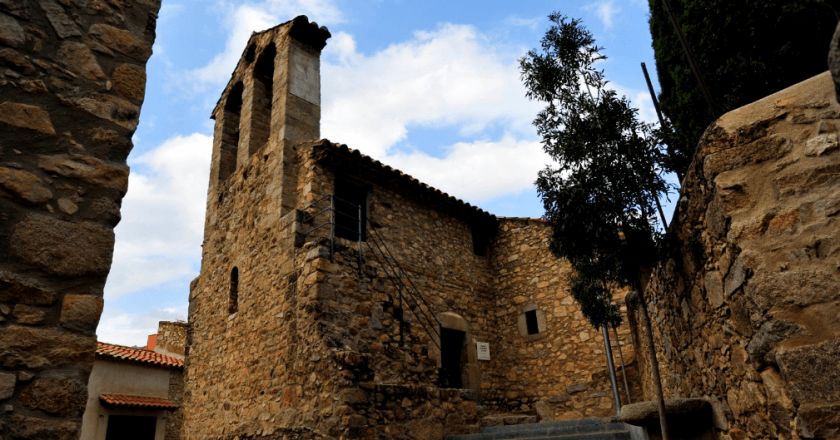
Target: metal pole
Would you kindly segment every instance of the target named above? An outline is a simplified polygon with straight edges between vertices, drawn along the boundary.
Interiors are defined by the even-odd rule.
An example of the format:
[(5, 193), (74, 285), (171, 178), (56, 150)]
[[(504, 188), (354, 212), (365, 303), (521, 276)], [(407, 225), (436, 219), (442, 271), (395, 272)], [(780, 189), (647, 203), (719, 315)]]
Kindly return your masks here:
[[(670, 137), (670, 133), (666, 130), (666, 126), (661, 111), (654, 89), (644, 62), (642, 62), (641, 65), (649, 90), (661, 127), (665, 136), (665, 140), (672, 149), (675, 146)], [(683, 177), (679, 170), (674, 170), (682, 184)]]
[(363, 256), (362, 251), (362, 207), (361, 203), (358, 207), (358, 254), (360, 273), (362, 273)]
[(330, 195), (330, 261), (334, 263), (334, 253), (335, 231), (335, 210), (334, 195)]
[(621, 404), (618, 389), (612, 352), (609, 339), (608, 331), (606, 325), (602, 325), (602, 334), (604, 341), (610, 376), (611, 384), (615, 402), (616, 415), (620, 417), (621, 409)]
[(622, 368), (623, 375), (622, 375), (625, 386), (626, 394), (627, 394), (628, 404), (632, 404), (632, 400), (628, 383), (627, 376), (627, 369), (623, 357), (622, 351), (620, 345), (620, 339), (617, 331), (617, 327), (613, 326), (614, 331), (616, 336), (616, 342), (620, 357)]
[(701, 75), (682, 31), (675, 14), (672, 9), (668, 0), (663, 0), (666, 11), (677, 34), (685, 54), (688, 59), (691, 68), (705, 98), (713, 118), (717, 119), (717, 115), (713, 103), (712, 98), (704, 81)]
[(399, 268), (397, 274), (398, 272), (398, 293), (399, 297), (400, 319), (399, 323), (400, 339), (400, 343), (401, 347), (404, 346), (403, 322), (404, 316), (403, 302), (402, 293), (402, 270), (403, 269)]
[(660, 216), (664, 226), (664, 228), (667, 232), (668, 227), (668, 223), (667, 223), (665, 215), (660, 203), (658, 197), (655, 197), (656, 206), (657, 206)]

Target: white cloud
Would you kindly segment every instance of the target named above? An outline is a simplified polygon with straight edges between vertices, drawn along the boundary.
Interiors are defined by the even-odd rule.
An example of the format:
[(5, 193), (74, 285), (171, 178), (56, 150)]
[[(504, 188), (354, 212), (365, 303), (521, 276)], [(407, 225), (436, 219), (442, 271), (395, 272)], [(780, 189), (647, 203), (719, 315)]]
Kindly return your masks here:
[(615, 6), (615, 0), (605, 0), (585, 7), (585, 9), (590, 10), (594, 9), (595, 13), (602, 22), (605, 28), (612, 28), (613, 24), (613, 18), (622, 10)]
[(106, 300), (114, 300), (125, 294), (156, 286), (166, 282), (196, 275), (194, 267), (199, 259), (203, 233), (204, 216), (212, 145), (212, 137), (196, 133), (188, 136), (174, 136), (153, 150), (131, 161), (132, 165), (136, 165), (129, 178), (129, 190), (123, 202), (121, 211), (124, 219), (115, 229), (116, 239), (113, 264), (105, 290)]
[(541, 21), (545, 19), (544, 17), (524, 18), (512, 16), (505, 19), (505, 24), (512, 26), (518, 26), (530, 28), (532, 30), (536, 30)]
[(228, 37), (223, 51), (202, 67), (186, 72), (177, 72), (173, 81), (189, 85), (197, 91), (206, 91), (208, 85), (226, 84), (244, 50), (248, 40), (253, 32), (259, 32), (291, 19), (298, 15), (307, 15), (310, 21), (316, 21), (321, 25), (337, 23), (343, 21), (343, 16), (332, 0), (265, 0), (260, 2), (232, 3), (218, 3), (222, 16), (222, 26), (228, 29)]
[(186, 320), (187, 316), (188, 304), (161, 309), (155, 309), (140, 313), (130, 313), (109, 307), (106, 303), (97, 331), (97, 339), (102, 342), (131, 346), (146, 346), (148, 335), (157, 334), (159, 321), (167, 321)]
[(518, 192), (533, 185), (538, 170), (543, 168), (551, 160), (542, 150), (541, 142), (518, 140), (509, 134), (497, 142), (487, 141), (463, 142), (452, 145), (444, 159), (433, 157), (421, 152), (407, 153), (400, 153), (388, 156), (388, 163), (424, 182), (453, 196), (470, 201), (481, 201)]
[(535, 133), (530, 123), (542, 105), (527, 100), (519, 76), (517, 57), (525, 53), (524, 49), (508, 47), (488, 39), (471, 26), (446, 24), (431, 32), (417, 31), (412, 40), (390, 46), (370, 56), (357, 52), (353, 37), (339, 32), (329, 43), (322, 58), (322, 98), (323, 102), (322, 135), (344, 143), (382, 161), (391, 147), (407, 138), (410, 126), (455, 128), (463, 135), (475, 136), (490, 127), (499, 126), (514, 135), (533, 139)]

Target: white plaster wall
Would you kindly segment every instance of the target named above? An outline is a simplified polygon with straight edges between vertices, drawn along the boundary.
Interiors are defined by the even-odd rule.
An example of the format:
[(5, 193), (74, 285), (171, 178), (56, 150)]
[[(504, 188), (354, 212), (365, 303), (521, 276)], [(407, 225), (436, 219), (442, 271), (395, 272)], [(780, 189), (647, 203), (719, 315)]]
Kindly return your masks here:
[(170, 413), (164, 410), (120, 409), (111, 409), (103, 407), (99, 400), (99, 395), (105, 393), (138, 395), (168, 398), (170, 370), (163, 368), (96, 359), (90, 377), (88, 387), (88, 399), (83, 419), (80, 440), (105, 440), (108, 416), (112, 414), (121, 415), (156, 416), (157, 422), (155, 440), (163, 440), (166, 426), (165, 419)]

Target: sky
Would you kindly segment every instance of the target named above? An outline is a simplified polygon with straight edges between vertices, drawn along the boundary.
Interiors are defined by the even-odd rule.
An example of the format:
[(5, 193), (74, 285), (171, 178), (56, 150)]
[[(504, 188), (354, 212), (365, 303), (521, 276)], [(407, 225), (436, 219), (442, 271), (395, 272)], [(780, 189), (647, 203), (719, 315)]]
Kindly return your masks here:
[(645, 0), (476, 1), (406, 0), (164, 0), (157, 24), (157, 38), (147, 68), (146, 96), (129, 161), (129, 190), (122, 203), (122, 222), (117, 226), (113, 264), (105, 289), (105, 306), (97, 332), (100, 341), (135, 346), (144, 346), (148, 335), (156, 333), (158, 320), (187, 320), (189, 282), (199, 274), (206, 197), (212, 148), (213, 121), (208, 118), (252, 34), (301, 15), (329, 28), (332, 35), (321, 55), (322, 106), (321, 137), (344, 144), (498, 216), (541, 218), (543, 210), (534, 185), (538, 171), (549, 164), (532, 122), (544, 104), (526, 99), (517, 61), (538, 44), (549, 24), (547, 17), (554, 10), (583, 21), (608, 59), (599, 63), (611, 87), (631, 100), (643, 121), (655, 122), (656, 116), (639, 63), (647, 63), (657, 92), (658, 88), (648, 25), (648, 6)]

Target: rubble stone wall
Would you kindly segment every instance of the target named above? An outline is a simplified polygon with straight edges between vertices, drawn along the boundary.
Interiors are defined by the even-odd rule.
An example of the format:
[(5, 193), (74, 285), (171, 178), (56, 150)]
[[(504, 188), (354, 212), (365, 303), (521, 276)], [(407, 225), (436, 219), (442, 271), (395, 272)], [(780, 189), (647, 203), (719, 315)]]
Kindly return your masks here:
[(103, 287), (110, 268), (114, 242), (113, 229), (120, 219), (120, 203), (127, 189), (129, 169), (125, 160), (132, 148), (131, 137), (137, 126), (145, 91), (145, 63), (152, 53), (159, 0), (73, 2), (65, 0), (0, 1), (0, 438), (78, 438), (86, 398), (88, 378), (93, 365), (96, 342), (95, 330), (102, 310)]
[[(484, 385), (487, 398), (511, 409), (537, 410), (542, 419), (574, 419), (615, 415), (615, 410), (601, 331), (591, 326), (582, 314), (570, 291), (569, 278), (572, 274), (571, 264), (556, 258), (549, 252), (550, 228), (544, 221), (527, 219), (502, 219), (497, 236), (492, 244), (495, 294), (493, 307), (496, 328), (508, 330), (499, 336), (495, 349), (494, 371)], [(627, 321), (618, 328), (622, 352), (628, 367), (628, 379), (634, 403), (641, 399), (641, 389), (636, 378), (635, 357)], [(536, 309), (545, 326), (538, 334), (528, 335), (524, 323), (524, 310)], [(620, 368), (620, 360), (614, 332), (609, 330), (616, 367)], [(619, 371), (618, 378), (622, 404), (628, 404), (624, 388), (623, 371)], [(624, 291), (617, 291), (613, 299), (623, 310)]]
[(159, 323), (156, 343), (154, 351), (183, 360), (185, 356), (185, 351), (187, 327), (187, 322), (174, 322), (160, 321)]
[[(680, 244), (672, 259), (654, 272), (646, 293), (666, 396), (707, 397), (713, 402), (717, 432), (722, 439), (761, 438), (840, 438), (840, 325), (836, 322), (840, 312), (840, 177), (840, 107), (835, 100), (831, 77), (827, 72), (724, 115), (707, 129), (686, 179), (671, 230)], [(653, 399), (649, 359), (641, 356), (646, 397)], [(637, 353), (648, 353), (642, 345)]]

